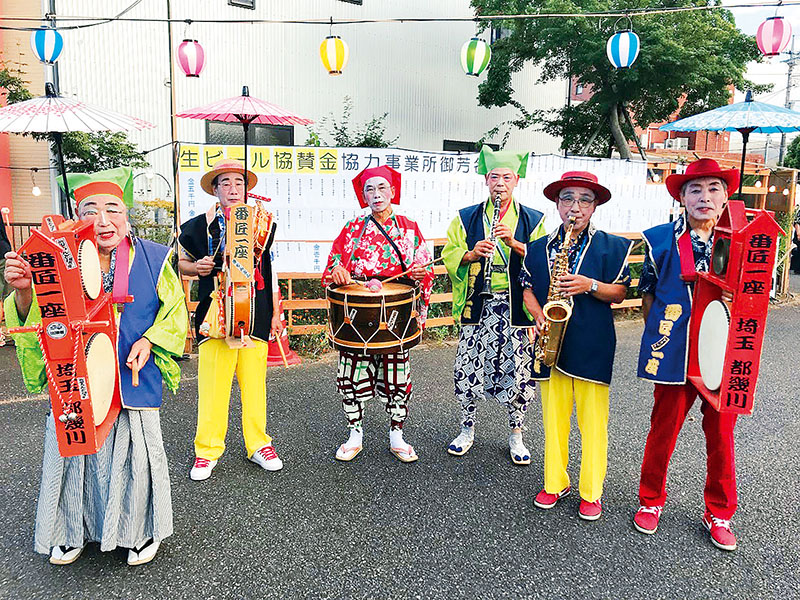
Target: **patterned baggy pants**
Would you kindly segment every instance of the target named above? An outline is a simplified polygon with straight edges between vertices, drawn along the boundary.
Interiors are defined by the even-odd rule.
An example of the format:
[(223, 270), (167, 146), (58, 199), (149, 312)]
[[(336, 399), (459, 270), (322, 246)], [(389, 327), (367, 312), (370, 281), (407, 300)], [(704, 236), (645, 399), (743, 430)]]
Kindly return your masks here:
[(365, 401), (376, 396), (385, 404), (385, 409), (389, 416), (391, 429), (401, 429), (408, 414), (408, 402), (411, 397), (411, 387), (409, 353), (407, 350), (399, 353), (370, 355), (340, 352), (337, 374), (337, 387), (342, 398), (343, 409), (351, 429), (361, 429)]
[(462, 414), (461, 427), (473, 427), (476, 421), (476, 406), (478, 397), (493, 398), (507, 409), (509, 427), (514, 429), (523, 427), (526, 412), (530, 402), (535, 399), (535, 382), (530, 378), (533, 358), (531, 345), (525, 328), (512, 328), (510, 321), (510, 308), (507, 294), (496, 294), (485, 302), (479, 324), (462, 326), (454, 368), (455, 395), (461, 406)]

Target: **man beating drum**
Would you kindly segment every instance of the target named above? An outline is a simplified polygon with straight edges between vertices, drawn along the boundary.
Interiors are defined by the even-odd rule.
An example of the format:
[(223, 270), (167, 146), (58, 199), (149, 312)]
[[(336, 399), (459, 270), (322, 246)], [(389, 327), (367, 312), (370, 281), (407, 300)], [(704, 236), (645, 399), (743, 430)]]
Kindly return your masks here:
[[(391, 277), (405, 272), (420, 285), (422, 298), (418, 318), (420, 326), (424, 324), (433, 281), (433, 269), (429, 264), (431, 257), (417, 223), (393, 212), (391, 204), (399, 204), (401, 188), (401, 174), (387, 166), (363, 169), (352, 181), (361, 208), (370, 207), (370, 214), (357, 217), (349, 221), (335, 240), (322, 277), (323, 286), (352, 284), (353, 277), (362, 279)], [(379, 354), (354, 351), (340, 351), (337, 375), (337, 385), (350, 432), (349, 439), (337, 449), (336, 460), (351, 461), (363, 448), (363, 414), (365, 400), (377, 395), (383, 402), (390, 417), (390, 450), (401, 462), (413, 462), (419, 458), (413, 447), (403, 440), (403, 426), (408, 414), (408, 402), (411, 396), (409, 349)]]
[[(665, 183), (670, 195), (685, 207), (685, 214), (673, 222), (654, 227), (644, 232), (643, 236), (648, 245), (639, 285), (642, 294), (645, 323), (639, 360), (638, 376), (655, 382), (651, 424), (644, 452), (639, 491), (640, 506), (634, 518), (635, 529), (646, 534), (655, 534), (666, 498), (667, 469), (679, 432), (690, 409), (698, 395), (697, 389), (687, 379), (688, 331), (692, 308), (693, 284), (689, 280), (692, 272), (708, 272), (712, 253), (714, 228), (730, 196), (739, 184), (739, 172), (735, 169), (723, 170), (713, 159), (701, 159), (689, 165), (684, 174), (670, 174)], [(736, 540), (729, 523), (737, 507), (737, 498), (734, 451), (734, 429), (738, 415), (719, 412), (701, 397), (702, 428), (705, 434), (707, 453), (707, 474), (704, 493), (706, 509), (702, 520), (715, 546), (726, 551), (736, 550)]]

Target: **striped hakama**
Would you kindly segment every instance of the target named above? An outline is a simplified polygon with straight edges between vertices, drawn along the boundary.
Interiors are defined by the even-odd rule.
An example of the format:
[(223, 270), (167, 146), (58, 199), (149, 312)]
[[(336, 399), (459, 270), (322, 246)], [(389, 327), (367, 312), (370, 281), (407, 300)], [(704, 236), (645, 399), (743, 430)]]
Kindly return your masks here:
[(104, 444), (96, 454), (65, 458), (59, 454), (52, 412), (48, 417), (45, 436), (42, 477), (35, 526), (35, 552), (49, 554), (52, 547), (58, 545), (79, 547), (89, 542), (99, 542), (101, 551), (110, 551), (117, 547), (130, 548), (141, 546), (149, 538), (159, 542), (173, 533), (173, 521), (169, 475), (158, 410), (129, 410), (123, 409)]

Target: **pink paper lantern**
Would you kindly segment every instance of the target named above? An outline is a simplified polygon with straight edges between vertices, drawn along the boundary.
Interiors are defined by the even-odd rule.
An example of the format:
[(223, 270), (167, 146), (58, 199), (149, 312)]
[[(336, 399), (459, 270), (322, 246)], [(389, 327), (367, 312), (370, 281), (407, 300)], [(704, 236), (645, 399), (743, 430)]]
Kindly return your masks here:
[(185, 39), (178, 46), (176, 59), (179, 66), (187, 77), (199, 77), (205, 65), (205, 55), (204, 50), (200, 43), (195, 40)]
[(792, 29), (790, 23), (782, 17), (777, 16), (766, 19), (758, 28), (756, 36), (758, 46), (761, 52), (767, 57), (776, 56), (786, 48), (792, 36)]

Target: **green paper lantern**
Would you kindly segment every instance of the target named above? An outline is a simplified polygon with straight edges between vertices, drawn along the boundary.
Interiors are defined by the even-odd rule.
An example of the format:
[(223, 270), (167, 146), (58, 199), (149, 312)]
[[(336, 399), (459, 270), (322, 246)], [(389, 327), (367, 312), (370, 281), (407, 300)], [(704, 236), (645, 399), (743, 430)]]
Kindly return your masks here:
[(461, 65), (467, 75), (478, 76), (488, 67), (491, 57), (491, 48), (489, 44), (477, 37), (473, 37), (462, 46), (461, 51)]

